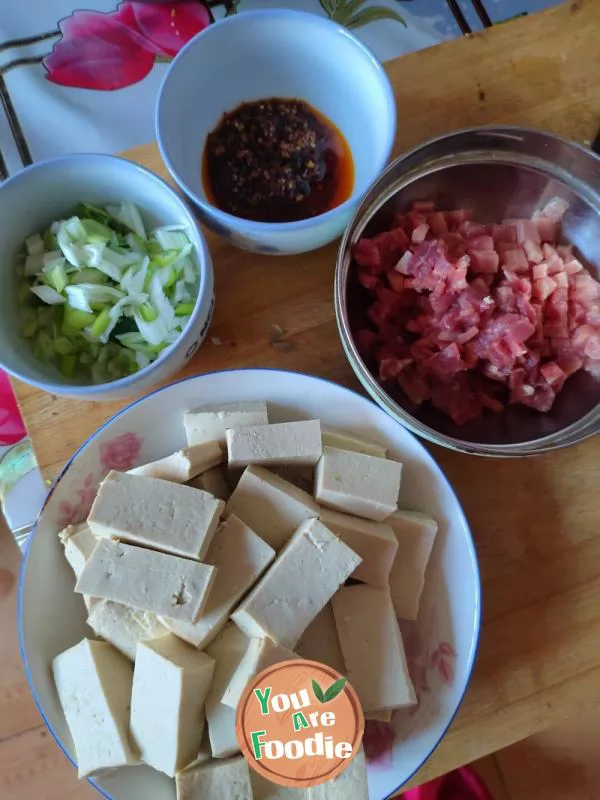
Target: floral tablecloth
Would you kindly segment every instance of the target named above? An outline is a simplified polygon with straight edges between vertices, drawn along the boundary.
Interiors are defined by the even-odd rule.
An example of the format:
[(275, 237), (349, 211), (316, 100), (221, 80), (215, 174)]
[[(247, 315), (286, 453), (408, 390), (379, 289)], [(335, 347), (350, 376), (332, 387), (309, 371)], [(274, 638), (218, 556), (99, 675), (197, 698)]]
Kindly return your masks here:
[[(64, 153), (88, 151), (117, 152), (154, 139), (153, 120), (156, 93), (170, 61), (188, 40), (226, 15), (276, 6), (293, 8), (327, 16), (354, 30), (383, 61), (549, 5), (548, 0), (144, 0), (20, 0), (16, 2), (0, 1), (0, 180), (31, 163)], [(33, 520), (45, 492), (38, 471), (31, 472), (33, 457), (29, 443), (21, 441), (24, 433), (5, 378), (0, 376), (0, 497), (13, 528)]]

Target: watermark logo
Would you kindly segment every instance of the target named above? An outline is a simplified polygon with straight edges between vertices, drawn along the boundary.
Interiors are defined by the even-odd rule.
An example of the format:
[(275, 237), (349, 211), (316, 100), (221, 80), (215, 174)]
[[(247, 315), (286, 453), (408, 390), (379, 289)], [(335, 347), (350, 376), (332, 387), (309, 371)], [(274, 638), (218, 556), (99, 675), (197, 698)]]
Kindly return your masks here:
[(236, 721), (236, 733), (243, 754), (251, 767), (272, 783), (294, 788), (314, 786), (328, 782), (342, 773), (360, 749), (364, 731), (364, 718), (356, 692), (344, 677), (331, 668), (317, 662), (299, 659), (279, 663), (268, 668), (253, 679), (246, 688), (238, 706)]

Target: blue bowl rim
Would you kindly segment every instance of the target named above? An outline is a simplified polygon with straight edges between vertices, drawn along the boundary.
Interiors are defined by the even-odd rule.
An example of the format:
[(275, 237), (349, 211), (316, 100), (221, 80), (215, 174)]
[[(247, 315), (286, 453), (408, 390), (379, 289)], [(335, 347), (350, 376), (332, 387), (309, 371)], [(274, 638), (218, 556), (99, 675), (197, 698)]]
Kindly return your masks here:
[[(397, 112), (394, 92), (384, 68), (373, 52), (364, 42), (342, 25), (313, 13), (291, 9), (279, 8), (275, 9), (259, 9), (224, 18), (206, 28), (190, 40), (179, 52), (170, 65), (160, 85), (155, 112), (155, 134), (161, 156), (173, 180), (202, 211), (216, 222), (244, 235), (294, 232), (312, 228), (321, 223), (325, 223), (350, 210), (356, 205), (372, 183), (380, 174), (390, 159), (396, 136)], [(294, 20), (304, 21), (326, 29), (351, 41), (354, 45), (369, 62), (378, 76), (385, 94), (388, 111), (389, 125), (386, 142), (372, 178), (359, 194), (355, 187), (350, 197), (341, 204), (318, 216), (287, 223), (264, 223), (237, 217), (221, 210), (192, 190), (171, 161), (161, 133), (163, 125), (161, 112), (171, 73), (193, 48), (206, 37), (222, 27), (239, 24), (250, 17), (257, 19), (271, 19), (279, 17), (293, 24)], [(201, 148), (199, 155), (198, 170), (200, 166)]]
[[(33, 683), (25, 649), (22, 620), (24, 578), (26, 572), (31, 544), (37, 532), (41, 517), (56, 487), (79, 454), (97, 436), (123, 414), (153, 395), (168, 390), (172, 386), (206, 376), (224, 373), (243, 373), (261, 371), (282, 373), (291, 376), (307, 376), (327, 384), (332, 384), (343, 391), (356, 396), (362, 400), (373, 405), (380, 411), (387, 413), (370, 398), (359, 394), (350, 388), (321, 377), (288, 370), (250, 367), (226, 370), (216, 370), (198, 375), (184, 377), (166, 386), (162, 386), (131, 402), (113, 415), (90, 435), (77, 449), (65, 464), (53, 481), (46, 498), (37, 516), (35, 524), (27, 543), (19, 575), (17, 621), (20, 654), (28, 684), (37, 707), (48, 729), (61, 750), (74, 767), (78, 765), (63, 745), (48, 719)], [(482, 587), (478, 557), (470, 526), (461, 503), (452, 485), (439, 465), (420, 440), (410, 430), (405, 429), (421, 450), (425, 460), (434, 471), (447, 485), (455, 499), (461, 522), (467, 534), (470, 556), (476, 576), (475, 620), (466, 672), (466, 678), (463, 690), (446, 726), (433, 746), (420, 765), (398, 786), (382, 800), (390, 800), (422, 767), (430, 758), (442, 741), (460, 710), (470, 683), (480, 644), (482, 609), (481, 599)], [(112, 796), (105, 792), (91, 777), (87, 781), (92, 785), (108, 800), (115, 800)]]

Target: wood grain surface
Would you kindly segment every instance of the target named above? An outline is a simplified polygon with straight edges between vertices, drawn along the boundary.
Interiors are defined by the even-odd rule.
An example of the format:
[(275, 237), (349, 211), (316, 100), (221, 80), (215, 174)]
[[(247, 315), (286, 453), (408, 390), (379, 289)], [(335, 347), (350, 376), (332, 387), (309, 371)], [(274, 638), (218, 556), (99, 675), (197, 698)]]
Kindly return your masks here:
[[(596, 494), (600, 472), (600, 442), (593, 440), (562, 452), (528, 461), (484, 460), (431, 448), (459, 495), (471, 524), (478, 549), (483, 585), (484, 619), (480, 650), (472, 683), (461, 710), (444, 741), (412, 783), (418, 783), (600, 704), (600, 568), (599, 507)], [(492, 28), (486, 32), (404, 57), (386, 65), (398, 100), (397, 153), (429, 137), (458, 127), (496, 123), (512, 123), (544, 128), (589, 144), (600, 126), (600, 0), (577, 0), (546, 12)], [(210, 235), (209, 242), (215, 264), (217, 300), (215, 316), (208, 338), (183, 375), (241, 366), (278, 367), (319, 375), (358, 388), (343, 354), (336, 331), (332, 299), (336, 244), (304, 257), (271, 258), (245, 253)], [(87, 404), (54, 397), (16, 383), (19, 400), (44, 475), (51, 478), (76, 448), (122, 404)], [(165, 171), (154, 144), (132, 150), (125, 155), (164, 175)], [(284, 330), (282, 347), (273, 326)]]

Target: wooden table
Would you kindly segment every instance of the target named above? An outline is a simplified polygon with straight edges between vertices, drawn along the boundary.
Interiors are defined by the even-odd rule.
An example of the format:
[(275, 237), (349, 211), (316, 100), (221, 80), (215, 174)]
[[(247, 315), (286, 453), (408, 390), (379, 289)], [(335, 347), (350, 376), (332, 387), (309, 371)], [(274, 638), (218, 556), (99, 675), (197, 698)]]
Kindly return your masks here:
[[(482, 460), (431, 447), (464, 504), (477, 543), (483, 583), (484, 619), (479, 656), (471, 685), (461, 711), (446, 738), (418, 776), (418, 782), (482, 756), (600, 703), (600, 510), (596, 493), (600, 474), (600, 441), (594, 440), (557, 454), (525, 461)], [(399, 102), (396, 154), (428, 137), (459, 127), (492, 123), (536, 125), (589, 144), (600, 125), (600, 0), (577, 0), (541, 14), (499, 26), (480, 34), (398, 59), (386, 66)], [(240, 252), (210, 235), (217, 285), (217, 307), (209, 337), (184, 374), (241, 366), (279, 367), (318, 374), (358, 389), (337, 337), (332, 302), (332, 285), (336, 245), (305, 256), (274, 259)], [(57, 398), (17, 383), (17, 394), (44, 475), (51, 478), (76, 447), (122, 404), (88, 404)], [(127, 156), (165, 174), (155, 145), (130, 150)], [(282, 347), (277, 326), (284, 331)]]

